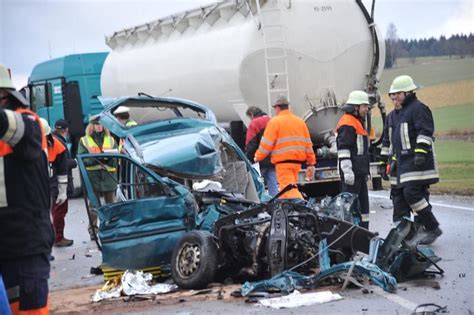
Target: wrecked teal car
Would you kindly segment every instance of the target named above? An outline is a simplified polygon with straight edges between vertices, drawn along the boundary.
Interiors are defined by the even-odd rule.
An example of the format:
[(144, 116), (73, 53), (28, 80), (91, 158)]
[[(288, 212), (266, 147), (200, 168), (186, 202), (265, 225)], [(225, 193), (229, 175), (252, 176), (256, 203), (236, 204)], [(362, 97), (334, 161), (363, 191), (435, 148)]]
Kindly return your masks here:
[[(98, 234), (104, 265), (118, 269), (142, 269), (157, 266), (169, 265), (173, 249), (180, 238), (188, 231), (196, 229), (211, 230), (214, 221), (222, 216), (268, 199), (258, 175), (240, 149), (223, 128), (217, 125), (214, 114), (206, 107), (190, 101), (173, 98), (142, 96), (104, 100), (105, 109), (100, 115), (100, 123), (110, 130), (120, 144), (120, 153), (106, 153), (95, 155), (79, 155), (78, 160), (87, 208), (98, 213), (100, 224)], [(100, 165), (112, 164), (117, 165), (116, 172), (108, 173), (117, 183), (115, 203), (103, 204), (94, 193), (86, 166), (91, 160)], [(113, 113), (121, 106), (125, 107), (134, 123), (128, 124), (117, 119)]]

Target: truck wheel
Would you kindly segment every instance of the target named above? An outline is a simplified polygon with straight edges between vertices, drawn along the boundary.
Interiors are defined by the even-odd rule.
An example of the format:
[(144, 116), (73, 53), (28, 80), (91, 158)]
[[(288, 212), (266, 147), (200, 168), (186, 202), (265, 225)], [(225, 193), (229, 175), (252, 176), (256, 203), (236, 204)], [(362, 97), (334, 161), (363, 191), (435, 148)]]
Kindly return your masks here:
[(186, 289), (198, 289), (205, 288), (214, 278), (217, 266), (217, 246), (211, 234), (205, 231), (191, 231), (182, 237), (173, 251), (171, 263), (171, 272), (174, 282), (180, 287)]

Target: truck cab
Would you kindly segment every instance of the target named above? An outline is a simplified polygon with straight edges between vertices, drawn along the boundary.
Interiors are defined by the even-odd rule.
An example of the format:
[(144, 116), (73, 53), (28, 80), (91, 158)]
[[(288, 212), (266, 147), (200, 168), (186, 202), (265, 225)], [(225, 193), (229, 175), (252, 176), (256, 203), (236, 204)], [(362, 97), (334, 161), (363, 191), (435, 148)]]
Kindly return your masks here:
[(77, 144), (84, 131), (89, 115), (97, 114), (103, 110), (103, 107), (98, 99), (101, 94), (100, 83), (100, 78), (102, 69), (107, 53), (87, 53), (85, 54), (73, 54), (43, 62), (35, 66), (29, 79), (27, 92), (28, 90), (32, 110), (36, 112), (39, 116), (45, 118), (52, 127), (58, 119), (64, 119), (68, 121), (72, 147), (72, 153), (74, 157), (77, 151)]

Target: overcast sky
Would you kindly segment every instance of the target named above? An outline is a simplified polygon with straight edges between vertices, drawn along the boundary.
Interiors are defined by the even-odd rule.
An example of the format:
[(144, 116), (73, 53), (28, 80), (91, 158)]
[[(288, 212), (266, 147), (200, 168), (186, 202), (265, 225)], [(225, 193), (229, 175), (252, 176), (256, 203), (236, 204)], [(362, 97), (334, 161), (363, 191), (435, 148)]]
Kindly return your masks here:
[[(105, 44), (104, 37), (124, 28), (147, 22), (167, 15), (213, 2), (213, 0), (0, 0), (0, 63), (12, 68), (14, 84), (19, 87), (26, 84), (28, 76), (35, 64), (53, 58), (74, 53), (105, 51), (109, 50)], [(438, 37), (442, 34), (449, 36), (456, 33), (474, 33), (473, 0), (377, 0), (375, 10), (376, 21), (384, 36), (389, 23), (394, 23), (397, 28), (397, 33), (400, 38), (417, 38)], [(355, 1), (353, 0), (327, 0), (328, 4), (332, 1)], [(365, 5), (370, 5), (372, 0), (364, 0)]]

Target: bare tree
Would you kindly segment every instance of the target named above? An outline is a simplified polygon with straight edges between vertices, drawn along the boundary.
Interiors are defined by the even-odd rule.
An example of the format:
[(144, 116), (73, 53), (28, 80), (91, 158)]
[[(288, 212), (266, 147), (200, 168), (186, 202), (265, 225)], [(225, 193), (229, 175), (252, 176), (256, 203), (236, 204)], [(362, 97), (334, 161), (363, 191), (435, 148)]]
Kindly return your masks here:
[(390, 23), (387, 28), (386, 37), (386, 60), (385, 67), (388, 68), (392, 68), (392, 67), (396, 66), (396, 60), (398, 56), (398, 42), (397, 29), (394, 23)]

